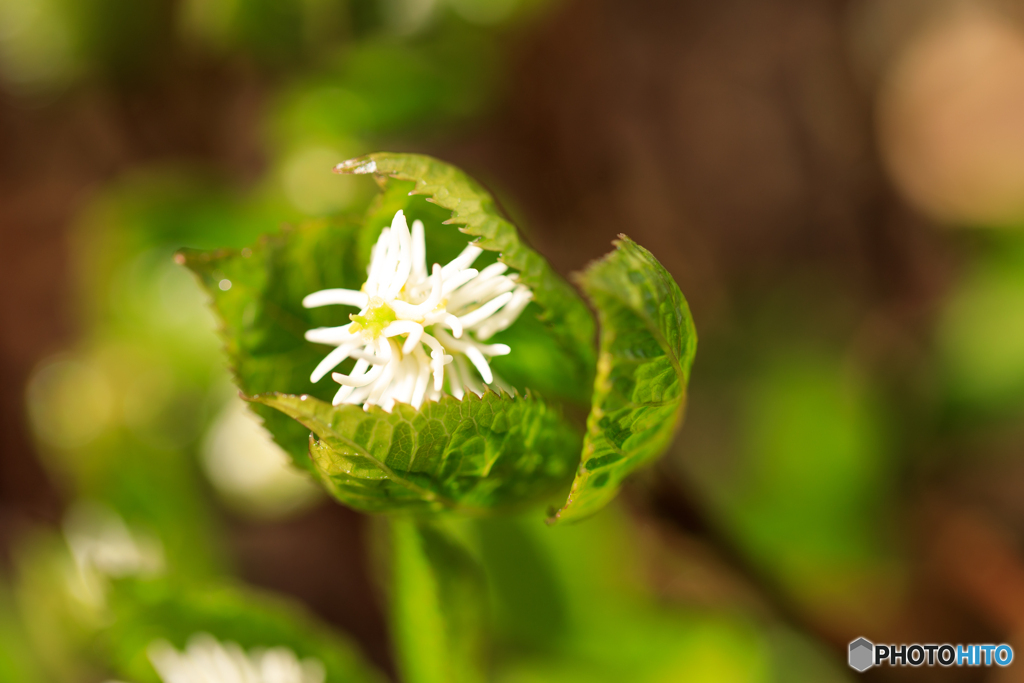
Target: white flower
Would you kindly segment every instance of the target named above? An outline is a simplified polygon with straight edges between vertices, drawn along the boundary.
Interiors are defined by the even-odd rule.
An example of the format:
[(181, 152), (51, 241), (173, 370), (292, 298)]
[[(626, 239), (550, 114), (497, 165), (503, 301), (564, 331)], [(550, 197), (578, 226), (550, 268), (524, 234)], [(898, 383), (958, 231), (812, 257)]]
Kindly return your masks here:
[(98, 503), (79, 502), (69, 511), (64, 524), (64, 536), (74, 561), (74, 569), (68, 577), (68, 586), (72, 594), (92, 607), (102, 607), (105, 599), (106, 579), (130, 576), (146, 576), (161, 573), (164, 567), (163, 547), (158, 539), (137, 532), (133, 533), (117, 513)]
[(64, 524), (65, 538), (79, 569), (115, 578), (132, 575), (159, 573), (163, 568), (163, 548), (157, 539), (131, 532), (121, 517), (104, 505), (82, 502), (75, 505), (69, 513)]
[(292, 650), (284, 647), (276, 647), (264, 650), (258, 649), (247, 652), (234, 642), (221, 643), (209, 634), (200, 633), (191, 637), (184, 652), (179, 652), (164, 640), (153, 641), (147, 649), (148, 657), (164, 683), (323, 683), (326, 674), (321, 662), (310, 657), (300, 661)]
[(289, 457), (274, 443), (256, 415), (248, 409), (243, 401), (233, 395), (207, 432), (201, 451), (203, 466), (210, 481), (214, 487), (232, 506), (252, 515), (268, 518), (282, 517), (304, 507), (317, 499), (322, 489), (313, 483), (310, 477), (291, 465)]
[(329, 289), (310, 294), (302, 302), (307, 308), (340, 303), (361, 309), (349, 318), (353, 321), (345, 326), (308, 330), (306, 340), (337, 346), (312, 372), (311, 381), (316, 382), (349, 357), (357, 360), (350, 374), (332, 373), (332, 378), (342, 386), (334, 398), (333, 404), (378, 405), (389, 412), (397, 401), (419, 408), (425, 400), (436, 400), (441, 396), (447, 374), (448, 392), (460, 400), (467, 390), (481, 395), (484, 385), (496, 381), (487, 359), (510, 353), (508, 345), (482, 343), (514, 322), (532, 298), (532, 292), (501, 262), (478, 270), (471, 267), (483, 250), (470, 244), (456, 258), (443, 267), (435, 263), (428, 275), (423, 222), (415, 221), (410, 232), (403, 211), (397, 211), (390, 228), (384, 228), (372, 252), (367, 279), (361, 290)]

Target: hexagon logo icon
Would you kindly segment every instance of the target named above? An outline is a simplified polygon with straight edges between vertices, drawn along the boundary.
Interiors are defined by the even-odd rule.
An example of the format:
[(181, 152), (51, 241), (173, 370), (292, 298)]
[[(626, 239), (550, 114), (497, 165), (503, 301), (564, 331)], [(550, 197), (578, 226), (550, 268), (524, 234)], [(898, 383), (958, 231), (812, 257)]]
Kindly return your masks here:
[(849, 647), (848, 662), (850, 667), (859, 672), (862, 672), (873, 666), (873, 654), (874, 644), (862, 637), (850, 642)]

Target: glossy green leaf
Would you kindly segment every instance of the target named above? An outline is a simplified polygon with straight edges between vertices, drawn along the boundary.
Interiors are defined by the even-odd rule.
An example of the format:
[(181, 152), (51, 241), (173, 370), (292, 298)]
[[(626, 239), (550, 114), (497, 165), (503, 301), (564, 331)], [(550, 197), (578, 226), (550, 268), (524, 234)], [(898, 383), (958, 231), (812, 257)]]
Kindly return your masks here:
[[(331, 312), (324, 309), (304, 309), (300, 303), (307, 294), (328, 287), (350, 287), (358, 289), (365, 277), (365, 266), (358, 258), (356, 246), (357, 226), (352, 223), (317, 221), (266, 236), (254, 247), (206, 252), (183, 249), (178, 259), (193, 271), (208, 294), (220, 321), (220, 332), (237, 385), (245, 395), (252, 395), (275, 391), (316, 396), (329, 401), (337, 387), (329, 382), (311, 383), (308, 376), (325, 353), (323, 348), (305, 341), (304, 332), (310, 328), (335, 324)], [(268, 406), (256, 404), (254, 408), (275, 440), (288, 452), (299, 467), (314, 471), (308, 455), (308, 429)]]
[(614, 498), (623, 479), (638, 467), (660, 455), (669, 444), (683, 413), (689, 372), (696, 349), (696, 334), (687, 303), (672, 277), (650, 253), (625, 236), (620, 236), (616, 250), (588, 267), (580, 276), (578, 281), (597, 309), (601, 332), (597, 376), (581, 461), (567, 502), (555, 515), (555, 520), (578, 519), (594, 513)]
[(520, 274), (521, 281), (532, 289), (535, 302), (542, 308), (540, 317), (565, 351), (567, 362), (577, 365), (577, 374), (589, 387), (594, 365), (594, 321), (584, 302), (571, 286), (554, 271), (547, 261), (521, 239), (514, 225), (502, 216), (493, 197), (468, 175), (455, 167), (428, 156), (411, 154), (377, 153), (344, 162), (336, 168), (337, 172), (375, 175), (386, 187), (390, 179), (415, 182), (413, 193), (428, 196), (431, 202), (452, 212), (448, 222), (459, 225), (462, 232), (478, 239), (475, 244), (483, 249), (500, 253), (499, 259)]
[(425, 403), (420, 410), (398, 403), (390, 414), (374, 406), (368, 411), (353, 405), (334, 406), (310, 396), (271, 394), (256, 396), (253, 400), (287, 414), (313, 433), (308, 446), (312, 462), (329, 491), (342, 502), (367, 512), (434, 512), (448, 510), (473, 513), (532, 499), (568, 482), (579, 452), (580, 437), (555, 410), (534, 395), (518, 396), (488, 392), (481, 397), (470, 394), (461, 401), (445, 395), (440, 401)]
[(366, 274), (358, 243), (358, 228), (354, 224), (317, 222), (266, 237), (253, 248), (205, 253), (184, 250), (181, 260), (198, 275), (222, 322), (221, 331), (237, 383), (245, 395), (255, 396), (253, 405), (276, 440), (291, 454), (295, 462), (315, 473), (339, 500), (357, 509), (374, 512), (459, 510), (469, 512), (513, 504), (547, 493), (570, 480), (582, 440), (576, 430), (534, 392), (519, 396), (489, 393), (459, 401), (449, 397), (416, 410), (404, 405), (389, 413), (352, 406), (332, 407), (329, 402), (337, 387), (331, 382), (310, 383), (308, 375), (327, 351), (303, 339), (306, 329), (337, 324), (338, 311), (302, 308), (302, 297), (325, 287), (359, 287)]
[(473, 683), (486, 680), (484, 665), (486, 642), (486, 591), (483, 573), (469, 553), (441, 529), (432, 525), (403, 518), (391, 520), (392, 534), (391, 558), (392, 562), (391, 605), (393, 635), (399, 667), (404, 683)]

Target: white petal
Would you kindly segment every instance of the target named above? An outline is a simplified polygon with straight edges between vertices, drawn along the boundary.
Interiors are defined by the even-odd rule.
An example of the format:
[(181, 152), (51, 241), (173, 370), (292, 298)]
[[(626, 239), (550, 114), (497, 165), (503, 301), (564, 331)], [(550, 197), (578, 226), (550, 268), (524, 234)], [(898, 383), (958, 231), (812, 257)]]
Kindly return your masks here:
[(398, 366), (400, 362), (397, 357), (397, 346), (392, 346), (392, 361), (386, 365), (379, 379), (375, 382), (366, 402), (375, 404), (379, 402), (381, 398), (392, 382)]
[(406, 354), (411, 353), (413, 349), (420, 341), (421, 337), (424, 332), (424, 327), (419, 323), (406, 320), (399, 320), (389, 324), (382, 332), (383, 336), (388, 338), (404, 334), (408, 336), (402, 348), (402, 352)]
[(464, 328), (471, 328), (491, 316), (512, 299), (513, 295), (511, 292), (507, 292), (489, 301), (475, 310), (465, 315), (459, 317)]
[(330, 371), (334, 369), (340, 363), (347, 359), (352, 351), (356, 350), (357, 346), (353, 344), (339, 346), (329, 353), (315, 368), (310, 377), (311, 382), (316, 383)]
[(449, 326), (452, 331), (453, 335), (456, 339), (461, 338), (463, 331), (463, 327), (461, 321), (455, 316), (451, 314), (446, 314), (443, 319), (443, 323)]
[(353, 391), (353, 387), (345, 386), (341, 386), (332, 400), (332, 405), (336, 406), (343, 404)]
[(411, 248), (411, 237), (403, 211), (399, 210), (393, 219), (391, 227), (396, 255), (396, 270), (387, 289), (387, 298), (394, 298), (407, 283), (412, 269)]
[(425, 244), (425, 234), (423, 222), (417, 219), (412, 225), (411, 246), (412, 276), (417, 280), (422, 280), (427, 278), (427, 270)]
[(513, 299), (498, 312), (488, 320), (482, 323), (475, 329), (476, 337), (481, 340), (486, 340), (494, 334), (509, 327), (520, 315), (532, 299), (532, 292), (523, 285), (519, 285), (513, 293)]
[(312, 308), (327, 305), (337, 304), (353, 306), (361, 309), (367, 307), (370, 298), (363, 292), (352, 290), (340, 289), (327, 289), (316, 292), (307, 296), (303, 299), (302, 304), (305, 308)]
[(334, 345), (341, 345), (359, 339), (359, 335), (351, 332), (350, 330), (352, 323), (343, 326), (324, 328), (317, 328), (309, 330), (305, 333), (305, 339), (310, 342)]
[(381, 296), (388, 296), (388, 293), (391, 289), (396, 276), (396, 271), (400, 255), (400, 240), (396, 230), (390, 229), (389, 236), (379, 286), (379, 292)]
[(430, 375), (430, 365), (425, 355), (421, 349), (417, 349), (415, 354), (418, 364), (416, 379), (411, 401), (411, 405), (417, 409), (421, 406), (427, 388)]
[(474, 280), (458, 290), (449, 298), (447, 308), (454, 312), (470, 307), (475, 303), (484, 303), (506, 292), (512, 291), (516, 286), (515, 280), (504, 276), (500, 276), (483, 281)]
[(485, 390), (484, 385), (475, 378), (466, 361), (465, 356), (458, 356), (454, 364), (458, 367), (460, 373), (465, 385), (466, 390), (473, 393), (478, 396), (482, 396)]
[(448, 296), (451, 292), (477, 277), (480, 273), (475, 269), (469, 268), (457, 272), (445, 278), (442, 287), (442, 296)]
[(453, 363), (451, 367), (448, 368), (449, 385), (451, 394), (456, 398), (461, 400), (465, 394), (462, 381), (460, 375), (457, 364)]
[(412, 334), (418, 330), (422, 334), (422, 325), (416, 322), (407, 320), (398, 320), (388, 324), (382, 331), (382, 335), (387, 338), (403, 334)]
[(386, 256), (387, 246), (390, 240), (390, 228), (384, 228), (372, 250), (370, 264), (368, 270), (368, 277), (364, 286), (367, 294), (370, 296), (378, 295), (380, 288), (380, 281), (384, 274), (383, 272), (386, 266)]
[(492, 345), (479, 347), (482, 352), (491, 356), (503, 356), (511, 353), (511, 348), (505, 344), (494, 344)]
[(469, 244), (456, 258), (444, 266), (443, 275), (446, 279), (456, 272), (468, 268), (476, 259), (484, 251), (478, 247)]
[(508, 267), (505, 263), (497, 262), (484, 268), (480, 273), (479, 278), (481, 281), (485, 281), (491, 278), (506, 272)]
[(431, 357), (436, 358), (445, 355), (445, 350), (437, 338), (427, 333), (423, 333), (422, 337), (422, 341), (431, 351)]
[(447, 355), (438, 340), (425, 332), (422, 336), (423, 343), (427, 345), (431, 350), (431, 361), (430, 365), (433, 370), (434, 380), (434, 387), (436, 391), (440, 390), (443, 384), (443, 368), (445, 364), (451, 362), (452, 356)]
[(493, 380), (493, 374), (485, 358), (479, 350), (475, 347), (471, 346), (465, 350), (465, 356), (469, 359), (480, 374), (483, 380), (486, 384), (490, 384)]
[(388, 363), (388, 358), (376, 354), (371, 351), (367, 351), (364, 349), (356, 349), (348, 353), (350, 357), (360, 360), (364, 360), (369, 363), (375, 365), (380, 365)]
[(372, 389), (372, 385), (367, 385), (367, 386), (355, 388), (350, 388), (351, 392), (344, 402), (345, 404), (359, 405), (363, 405)]
[(441, 300), (441, 293), (442, 281), (441, 268), (438, 264), (434, 264), (431, 276), (431, 292), (427, 299), (421, 304), (411, 304), (397, 300), (391, 302), (391, 306), (398, 318), (402, 320), (411, 320), (420, 321), (437, 307)]
[(412, 404), (413, 397), (420, 365), (414, 354), (408, 354), (403, 358), (400, 370), (400, 383), (395, 392), (395, 399), (408, 404)]
[(416, 346), (420, 343), (424, 330), (423, 326), (416, 324), (415, 330), (409, 333), (405, 343), (402, 348), (403, 353), (411, 353)]
[[(376, 380), (382, 373), (384, 369), (385, 365), (376, 365), (363, 374), (356, 374), (355, 369), (351, 375), (345, 375), (341, 373), (332, 373), (332, 379), (342, 385), (356, 387), (362, 387), (367, 386)], [(361, 360), (359, 363), (366, 362)]]

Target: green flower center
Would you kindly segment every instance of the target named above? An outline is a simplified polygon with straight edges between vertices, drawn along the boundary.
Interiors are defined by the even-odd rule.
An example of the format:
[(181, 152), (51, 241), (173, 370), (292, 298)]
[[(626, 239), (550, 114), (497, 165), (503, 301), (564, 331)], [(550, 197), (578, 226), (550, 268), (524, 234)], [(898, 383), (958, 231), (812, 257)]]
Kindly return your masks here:
[(365, 337), (372, 339), (378, 338), (386, 327), (397, 319), (395, 312), (381, 297), (372, 297), (365, 314), (350, 314), (350, 319), (354, 324), (351, 329), (352, 332), (363, 332)]

